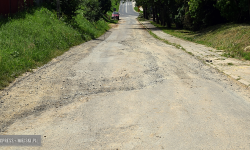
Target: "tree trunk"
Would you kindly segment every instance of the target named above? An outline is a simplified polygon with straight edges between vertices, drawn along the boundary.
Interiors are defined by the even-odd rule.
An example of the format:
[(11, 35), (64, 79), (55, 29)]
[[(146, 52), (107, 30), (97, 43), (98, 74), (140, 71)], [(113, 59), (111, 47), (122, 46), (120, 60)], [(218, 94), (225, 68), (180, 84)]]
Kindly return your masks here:
[(155, 22), (155, 6), (153, 6), (153, 22)]
[(166, 26), (167, 18), (168, 20), (167, 15), (167, 10), (165, 4), (163, 7), (163, 13), (162, 11), (163, 15), (163, 21), (164, 19), (163, 23), (163, 26)]
[(170, 18), (169, 15), (168, 13), (168, 15), (167, 18), (168, 16), (167, 21), (167, 27), (170, 28), (171, 28), (171, 23), (172, 23)]
[(145, 16), (146, 14), (145, 19), (148, 19), (148, 7), (146, 5)]
[(162, 26), (162, 11), (160, 7), (158, 7), (159, 15), (159, 21)]
[(156, 19), (156, 23), (159, 24), (159, 18), (158, 14), (159, 10), (158, 12), (158, 8), (159, 7), (155, 6), (155, 11)]
[(57, 0), (57, 15), (59, 19), (60, 17), (60, 2), (61, 1)]
[(9, 0), (9, 4), (10, 8), (9, 7), (10, 13), (11, 15), (11, 7), (12, 3), (11, 5), (11, 0)]
[(143, 7), (143, 18), (147, 19), (146, 18), (146, 14), (145, 16), (146, 11), (146, 7)]
[(171, 24), (170, 13), (169, 9), (165, 6), (164, 7), (165, 17), (166, 21), (165, 26), (167, 23), (167, 27), (171, 28)]
[(250, 0), (248, 0), (249, 13), (249, 21), (250, 19)]
[(165, 22), (164, 8), (161, 8), (161, 12), (160, 10), (161, 14), (161, 25), (164, 26)]

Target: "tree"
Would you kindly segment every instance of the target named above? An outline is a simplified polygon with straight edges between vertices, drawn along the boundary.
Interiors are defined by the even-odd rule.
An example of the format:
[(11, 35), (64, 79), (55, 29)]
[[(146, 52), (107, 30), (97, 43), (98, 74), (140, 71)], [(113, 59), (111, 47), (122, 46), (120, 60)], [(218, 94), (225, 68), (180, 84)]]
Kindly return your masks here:
[(84, 0), (82, 4), (81, 9), (83, 11), (83, 15), (87, 20), (91, 21), (95, 21), (99, 20), (102, 16), (100, 11), (101, 9), (100, 4), (98, 0)]
[(250, 21), (250, 0), (135, 0), (138, 6), (142, 6), (144, 10), (143, 15), (144, 13), (144, 18), (148, 19), (148, 16), (152, 16), (149, 14), (153, 14), (153, 20), (159, 24), (170, 27), (172, 23), (176, 23), (175, 24), (177, 28), (182, 28), (182, 27), (194, 30), (198, 30), (204, 27), (214, 25), (228, 21), (241, 22), (246, 22)]
[(193, 20), (193, 29), (197, 30), (198, 29), (201, 27), (205, 27), (217, 24), (222, 22), (223, 20), (223, 18), (222, 18), (219, 10), (215, 7), (217, 0), (191, 0), (188, 2), (189, 8), (189, 12)]
[(112, 5), (111, 0), (99, 0), (99, 2), (101, 10), (102, 13), (105, 14), (110, 10), (111, 10)]
[(226, 18), (227, 20), (237, 22), (245, 22), (250, 20), (250, 1), (248, 0), (218, 0), (216, 4), (216, 6), (220, 11), (222, 16)]
[(67, 16), (69, 20), (73, 18), (72, 17), (76, 15), (77, 8), (78, 10), (79, 8), (79, 7), (82, 2), (81, 0), (60, 0), (60, 4), (61, 10), (66, 16), (67, 14)]

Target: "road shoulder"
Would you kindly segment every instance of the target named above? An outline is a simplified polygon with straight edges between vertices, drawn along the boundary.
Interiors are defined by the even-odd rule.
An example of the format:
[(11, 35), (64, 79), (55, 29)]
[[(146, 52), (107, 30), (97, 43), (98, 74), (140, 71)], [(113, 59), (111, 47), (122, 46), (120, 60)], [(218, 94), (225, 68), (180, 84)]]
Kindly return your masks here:
[(229, 76), (233, 78), (243, 84), (247, 86), (250, 86), (250, 62), (248, 61), (231, 58), (223, 57), (222, 55), (223, 51), (219, 50), (199, 44), (188, 41), (175, 37), (164, 32), (150, 23), (149, 21), (140, 21), (141, 24), (145, 27), (149, 29), (156, 35), (162, 39), (169, 41), (171, 43), (177, 44), (184, 48), (186, 52), (202, 60), (208, 65), (212, 66), (212, 67), (217, 69)]

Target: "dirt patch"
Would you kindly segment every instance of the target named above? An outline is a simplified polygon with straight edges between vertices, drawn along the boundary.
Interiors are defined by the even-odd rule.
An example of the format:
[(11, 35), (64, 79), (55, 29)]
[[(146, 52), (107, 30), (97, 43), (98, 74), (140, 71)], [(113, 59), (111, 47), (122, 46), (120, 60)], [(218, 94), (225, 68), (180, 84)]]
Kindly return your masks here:
[(110, 24), (108, 25), (112, 28), (116, 28), (120, 25), (116, 24)]

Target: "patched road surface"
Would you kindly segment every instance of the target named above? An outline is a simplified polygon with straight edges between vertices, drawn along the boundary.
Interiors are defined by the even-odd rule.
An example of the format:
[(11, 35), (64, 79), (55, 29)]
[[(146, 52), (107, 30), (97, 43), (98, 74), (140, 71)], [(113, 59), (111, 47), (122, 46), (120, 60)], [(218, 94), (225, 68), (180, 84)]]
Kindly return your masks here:
[(1, 135), (42, 135), (42, 147), (0, 147), (0, 149), (37, 149), (48, 150), (77, 149), (86, 150), (93, 149), (128, 150), (133, 149), (137, 150), (180, 149), (250, 149), (250, 91), (235, 80), (231, 79), (185, 52), (172, 46), (166, 44), (152, 37), (136, 20), (137, 14), (133, 10), (131, 2), (121, 3), (120, 24), (106, 33), (106, 35), (73, 48), (61, 56), (56, 58), (46, 65), (21, 77), (13, 84), (1, 92), (0, 107), (1, 111), (0, 118)]

